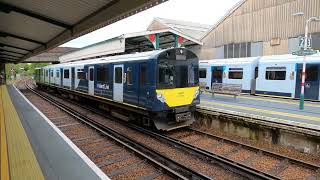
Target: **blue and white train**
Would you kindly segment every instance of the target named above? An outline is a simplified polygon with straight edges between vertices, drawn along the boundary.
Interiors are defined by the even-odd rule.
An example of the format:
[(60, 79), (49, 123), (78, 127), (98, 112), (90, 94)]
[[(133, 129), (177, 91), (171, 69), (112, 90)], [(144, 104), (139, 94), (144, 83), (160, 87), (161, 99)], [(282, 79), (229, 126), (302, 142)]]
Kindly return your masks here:
[[(108, 57), (47, 66), (37, 70), (35, 76), (36, 81), (38, 86), (53, 89), (62, 94), (66, 94), (76, 99), (85, 98), (93, 100), (102, 108), (126, 120), (138, 120), (148, 125), (153, 123), (158, 130), (169, 130), (181, 127), (188, 126), (194, 122), (193, 113), (195, 110), (196, 105), (200, 103), (199, 90), (199, 79), (198, 75), (199, 67), (199, 61), (197, 56), (189, 50), (182, 48), (172, 48), (172, 49)], [(124, 114), (129, 115), (129, 117), (122, 115)]]
[[(247, 93), (259, 95), (277, 96), (295, 98), (299, 98), (301, 89), (301, 80), (303, 57), (300, 57), (292, 55), (276, 55), (274, 56), (254, 57), (246, 58), (222, 59), (204, 60), (200, 61), (200, 84), (208, 89), (211, 89), (213, 83), (220, 83), (241, 84), (243, 93)], [(320, 79), (320, 54), (315, 54), (317, 55), (308, 56), (306, 61), (307, 63), (305, 89), (305, 98), (312, 100), (320, 100), (320, 95), (319, 93), (320, 89), (319, 85)]]

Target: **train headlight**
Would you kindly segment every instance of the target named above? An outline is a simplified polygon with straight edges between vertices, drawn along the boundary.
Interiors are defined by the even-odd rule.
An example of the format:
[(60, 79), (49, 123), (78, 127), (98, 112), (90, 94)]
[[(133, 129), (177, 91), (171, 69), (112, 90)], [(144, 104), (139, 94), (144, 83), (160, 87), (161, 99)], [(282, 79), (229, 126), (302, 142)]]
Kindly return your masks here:
[(197, 89), (194, 95), (194, 99), (196, 99), (199, 95), (200, 91), (199, 93), (199, 89)]
[(165, 101), (165, 96), (164, 98), (163, 94), (157, 94), (157, 98), (160, 102), (164, 103)]

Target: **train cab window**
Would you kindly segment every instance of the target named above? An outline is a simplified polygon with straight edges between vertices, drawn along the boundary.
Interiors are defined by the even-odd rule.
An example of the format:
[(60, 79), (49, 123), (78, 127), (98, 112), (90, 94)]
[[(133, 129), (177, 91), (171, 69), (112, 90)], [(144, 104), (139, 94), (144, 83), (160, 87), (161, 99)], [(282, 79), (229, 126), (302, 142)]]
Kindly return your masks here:
[(64, 77), (65, 79), (69, 79), (69, 69), (65, 69), (64, 72)]
[(199, 73), (199, 77), (202, 78), (206, 78), (206, 73), (207, 73), (206, 69), (200, 69)]
[(286, 78), (286, 67), (267, 67), (266, 70), (266, 80), (285, 80)]
[(103, 67), (98, 67), (97, 70), (97, 81), (103, 82), (107, 82), (109, 77), (108, 76), (108, 69)]
[(147, 73), (147, 69), (146, 65), (141, 65), (140, 68), (140, 84), (142, 85), (146, 84), (147, 80), (146, 82), (147, 75), (146, 77)]
[(243, 79), (243, 68), (229, 68), (229, 76), (228, 74), (229, 79)]
[(115, 70), (115, 83), (122, 84), (122, 67), (116, 67)]
[(172, 85), (173, 83), (173, 67), (165, 66), (159, 66), (159, 72), (158, 70), (159, 78), (159, 84), (167, 84)]
[(133, 80), (132, 67), (128, 67), (127, 69), (127, 73), (126, 77), (127, 85), (132, 85), (133, 84)]

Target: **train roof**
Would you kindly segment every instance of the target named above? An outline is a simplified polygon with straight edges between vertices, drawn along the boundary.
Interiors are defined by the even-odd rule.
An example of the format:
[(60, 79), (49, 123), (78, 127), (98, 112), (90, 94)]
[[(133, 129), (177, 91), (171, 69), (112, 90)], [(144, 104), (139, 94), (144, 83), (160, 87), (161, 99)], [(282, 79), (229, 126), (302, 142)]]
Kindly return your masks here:
[(261, 58), (259, 57), (248, 57), (244, 58), (239, 58), (223, 59), (216, 59), (204, 60), (200, 60), (200, 64), (208, 64), (221, 65), (234, 64), (232, 65), (239, 64), (251, 64), (257, 62)]
[(65, 63), (52, 65), (46, 66), (48, 68), (53, 68), (62, 66), (66, 67), (67, 66), (78, 66), (83, 65), (96, 64), (109, 63), (125, 61), (126, 61), (145, 60), (150, 59), (159, 54), (162, 52), (167, 51), (165, 50), (157, 50), (153, 51), (143, 52), (138, 53), (122, 55), (105, 57), (92, 59), (79, 61)]
[[(280, 55), (266, 56), (261, 57), (260, 61), (259, 62), (260, 64), (269, 63), (275, 63), (279, 62), (284, 63), (302, 63), (303, 61), (303, 56), (299, 56), (288, 54), (284, 55)], [(319, 53), (309, 56), (306, 57), (307, 62), (312, 63), (320, 63), (320, 53)]]

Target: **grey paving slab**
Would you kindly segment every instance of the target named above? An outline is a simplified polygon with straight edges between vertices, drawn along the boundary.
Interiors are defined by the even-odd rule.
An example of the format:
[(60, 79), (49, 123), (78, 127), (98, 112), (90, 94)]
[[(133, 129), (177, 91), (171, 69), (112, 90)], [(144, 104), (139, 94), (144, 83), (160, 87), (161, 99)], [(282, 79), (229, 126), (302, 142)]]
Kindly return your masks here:
[(60, 180), (89, 180), (102, 179), (75, 151), (45, 120), (24, 98), (23, 99), (13, 86), (8, 86), (8, 90), (11, 97), (13, 103), (17, 111), (30, 142), (35, 153), (44, 175), (46, 179), (53, 180), (59, 179)]
[(232, 96), (218, 95), (212, 96), (208, 94), (201, 94), (201, 105), (209, 106), (217, 108), (258, 115), (275, 118), (283, 119), (296, 122), (316, 125), (320, 125), (320, 103), (316, 103), (306, 102), (305, 110), (299, 110), (299, 102), (295, 100), (287, 100), (271, 98), (260, 97), (252, 96), (243, 96), (235, 98)]

